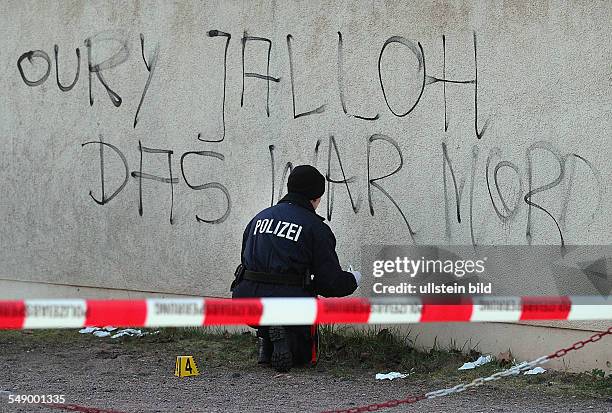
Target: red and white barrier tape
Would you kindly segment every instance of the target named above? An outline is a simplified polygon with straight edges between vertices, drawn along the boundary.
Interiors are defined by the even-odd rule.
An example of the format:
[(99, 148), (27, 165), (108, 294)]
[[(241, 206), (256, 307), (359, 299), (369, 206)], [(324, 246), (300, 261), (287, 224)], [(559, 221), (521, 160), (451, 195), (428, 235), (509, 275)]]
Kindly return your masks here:
[(79, 299), (0, 301), (0, 329), (67, 328), (110, 325), (136, 327), (174, 327), (220, 325), (301, 325), (346, 323), (379, 324), (438, 322), (513, 322), (529, 320), (612, 320), (612, 298), (593, 297), (477, 297), (454, 304), (429, 303), (412, 298), (401, 301), (394, 300), (358, 298), (270, 298), (226, 299), (208, 298), (117, 300), (87, 300)]

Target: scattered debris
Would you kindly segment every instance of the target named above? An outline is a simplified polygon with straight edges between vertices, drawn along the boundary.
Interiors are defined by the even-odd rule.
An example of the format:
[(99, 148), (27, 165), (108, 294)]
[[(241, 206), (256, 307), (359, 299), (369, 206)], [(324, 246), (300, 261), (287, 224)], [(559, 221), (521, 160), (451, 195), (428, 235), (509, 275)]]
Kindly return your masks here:
[[(97, 337), (110, 337), (114, 339), (119, 338), (124, 336), (137, 337), (141, 337), (146, 335), (157, 334), (159, 333), (159, 331), (149, 332), (144, 332), (139, 329), (134, 329), (130, 328), (119, 330), (115, 327), (107, 326), (103, 328), (95, 327), (86, 327), (78, 331), (83, 334), (92, 334)], [(111, 332), (115, 332), (116, 333), (111, 335)]]
[(522, 374), (527, 375), (531, 375), (540, 374), (545, 372), (547, 371), (543, 368), (538, 366), (533, 369), (526, 371)]
[(375, 379), (378, 380), (384, 380), (386, 379), (391, 380), (399, 378), (403, 378), (408, 377), (408, 374), (404, 374), (397, 372), (391, 372), (387, 373), (380, 373), (376, 374)]
[(100, 329), (97, 327), (86, 327), (80, 330), (79, 329), (79, 333), (84, 334), (89, 334), (94, 332), (95, 331), (96, 331)]
[(128, 328), (129, 329), (120, 330), (115, 334), (110, 337), (114, 339), (124, 336), (136, 337), (140, 337), (149, 334), (146, 332), (142, 332), (141, 330)]
[[(523, 372), (524, 375), (531, 375), (540, 374), (545, 372), (547, 371), (543, 368), (538, 366), (532, 369)], [(514, 360), (513, 367), (515, 367), (520, 366), (527, 363), (528, 362), (518, 363)], [(521, 374), (518, 370), (513, 373), (515, 376)]]
[(492, 358), (491, 354), (486, 356), (480, 356), (476, 361), (472, 362), (468, 362), (464, 363), (461, 367), (458, 368), (458, 370), (464, 370), (473, 369), (480, 366), (491, 362)]

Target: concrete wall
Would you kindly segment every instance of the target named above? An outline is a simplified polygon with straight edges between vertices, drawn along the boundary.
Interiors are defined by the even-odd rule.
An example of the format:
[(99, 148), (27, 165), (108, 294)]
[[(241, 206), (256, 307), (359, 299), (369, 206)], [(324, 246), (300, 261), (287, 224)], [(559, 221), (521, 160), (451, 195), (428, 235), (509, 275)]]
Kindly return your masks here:
[[(1, 187), (0, 276), (5, 297), (21, 288), (20, 281), (174, 294), (225, 296), (238, 258), (241, 233), (251, 216), (280, 197), (286, 164), (314, 163), (334, 181), (354, 177), (348, 185), (333, 183), (334, 199), (324, 198), (321, 213), (331, 218), (342, 264), (359, 262), (360, 245), (376, 243), (463, 244), (559, 244), (562, 236), (567, 244), (611, 244), (612, 120), (611, 25), (612, 3), (551, 1), (461, 2), (266, 2), (165, 2), (4, 1), (0, 6), (0, 157)], [(532, 208), (530, 224), (525, 196), (531, 176), (533, 189), (555, 183), (532, 197), (545, 211)], [(490, 170), (491, 196), (487, 188), (486, 165), (490, 158), (492, 170), (501, 160), (512, 163), (500, 169), (497, 185)], [(513, 212), (495, 211), (502, 206), (497, 189)]]

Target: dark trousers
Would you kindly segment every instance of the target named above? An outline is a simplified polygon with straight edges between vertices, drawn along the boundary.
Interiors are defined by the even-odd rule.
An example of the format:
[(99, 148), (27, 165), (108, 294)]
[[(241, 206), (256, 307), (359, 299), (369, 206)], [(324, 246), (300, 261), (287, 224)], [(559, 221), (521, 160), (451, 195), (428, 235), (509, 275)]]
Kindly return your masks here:
[[(318, 334), (316, 326), (283, 326), (287, 332), (293, 358), (293, 364), (296, 365), (315, 364), (318, 357)], [(257, 336), (262, 338), (265, 340), (269, 340), (269, 327), (261, 326), (263, 327), (258, 327)]]

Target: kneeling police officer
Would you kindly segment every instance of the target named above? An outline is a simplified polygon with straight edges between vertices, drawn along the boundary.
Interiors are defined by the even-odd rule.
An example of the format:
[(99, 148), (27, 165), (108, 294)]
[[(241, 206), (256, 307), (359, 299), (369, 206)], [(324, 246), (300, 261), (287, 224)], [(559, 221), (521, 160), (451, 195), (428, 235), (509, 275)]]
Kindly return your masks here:
[[(260, 212), (248, 223), (243, 235), (241, 261), (231, 288), (233, 298), (260, 297), (341, 297), (353, 294), (362, 276), (358, 271), (342, 271), (335, 249), (336, 238), (322, 217), (315, 212), (325, 191), (325, 178), (311, 165), (301, 165), (294, 168), (288, 178), (288, 194), (275, 205)], [(264, 364), (270, 363), (276, 371), (287, 372), (292, 366), (317, 362), (317, 342), (316, 329), (312, 326), (258, 327), (259, 347), (259, 363)]]

